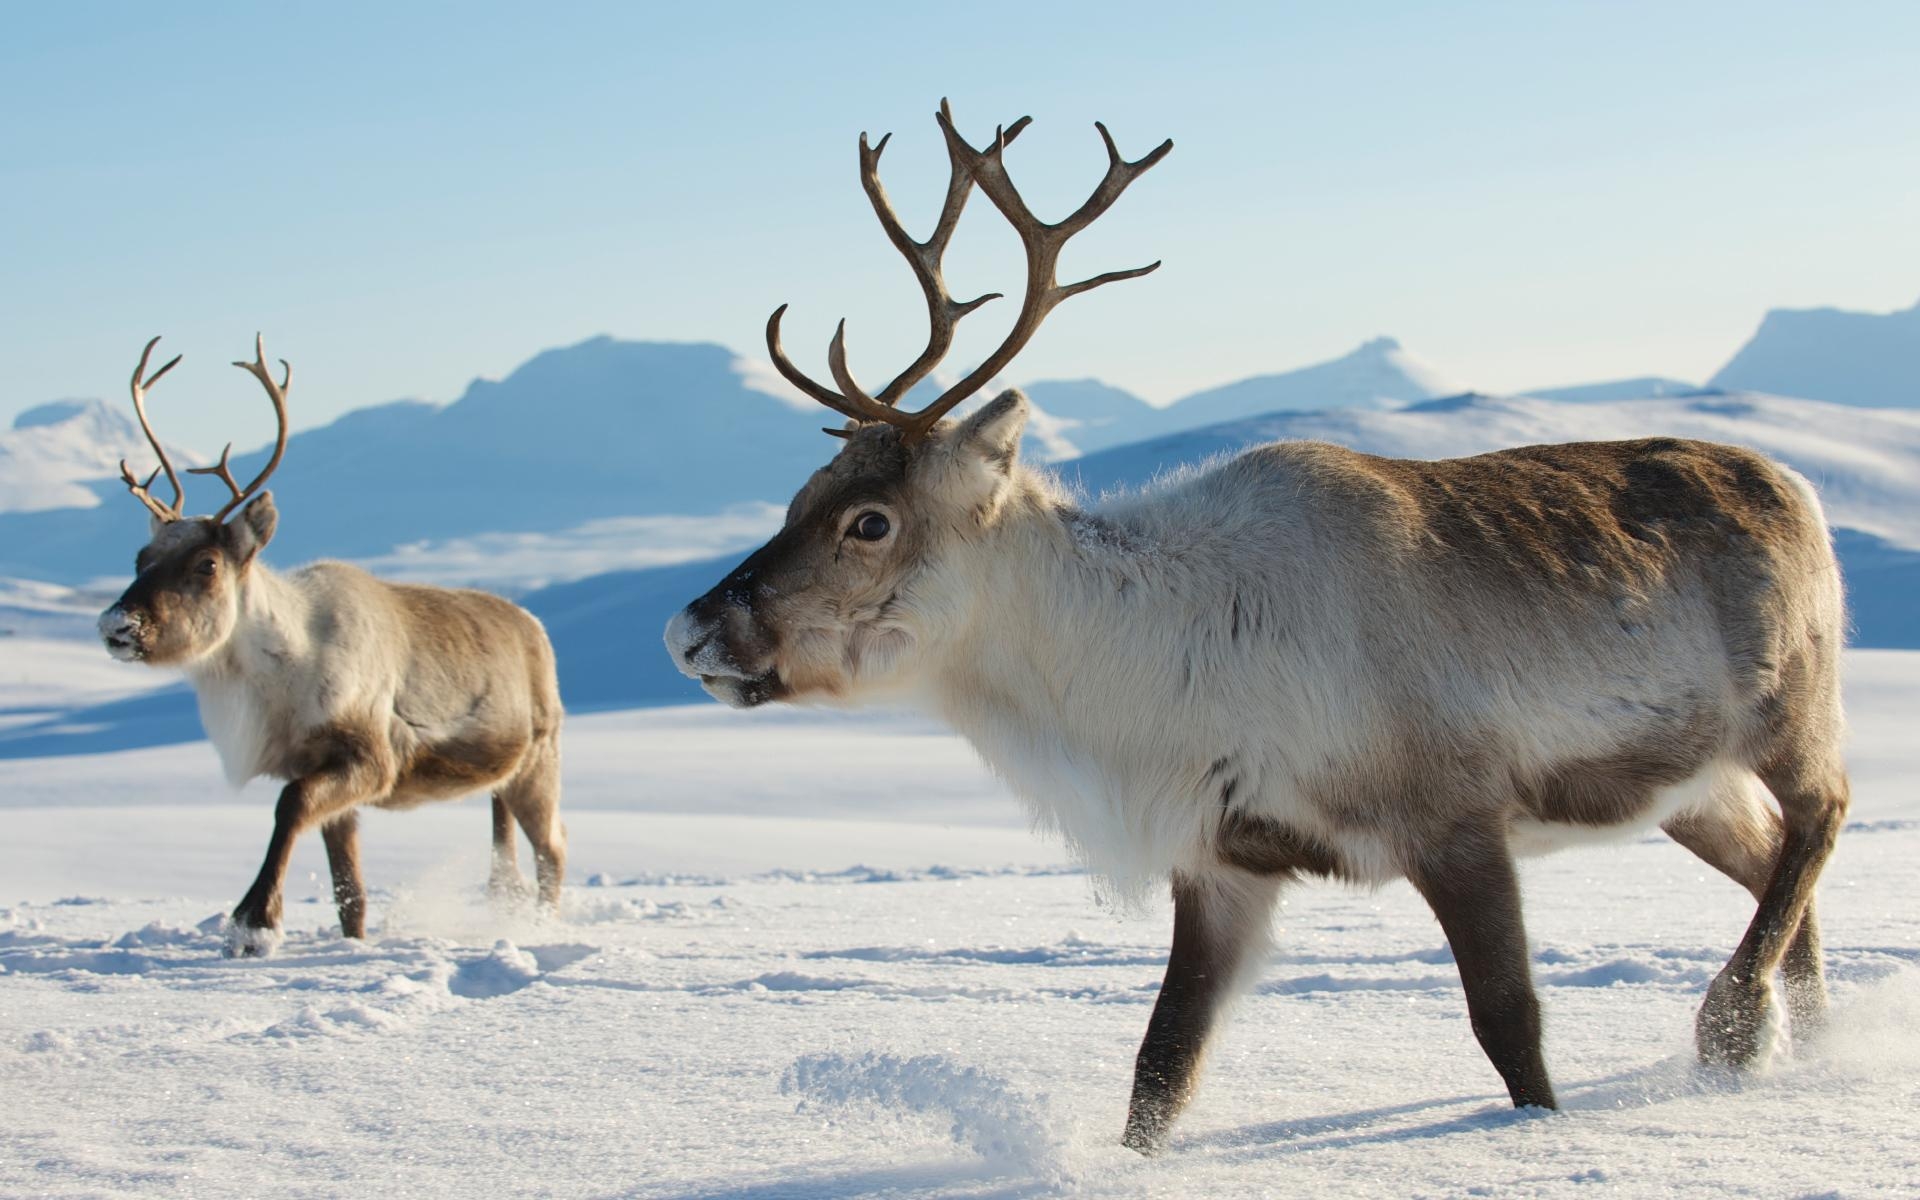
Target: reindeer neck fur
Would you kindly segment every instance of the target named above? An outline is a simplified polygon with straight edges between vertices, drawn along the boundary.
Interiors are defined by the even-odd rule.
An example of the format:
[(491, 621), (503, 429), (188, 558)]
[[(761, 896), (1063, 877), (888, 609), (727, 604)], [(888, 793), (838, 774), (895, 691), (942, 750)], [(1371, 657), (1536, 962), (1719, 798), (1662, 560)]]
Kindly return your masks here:
[(1288, 780), (1302, 764), (1285, 758), (1326, 759), (1336, 748), (1297, 739), (1290, 753), (1284, 728), (1248, 729), (1245, 714), (1205, 681), (1229, 675), (1217, 667), (1263, 640), (1277, 671), (1266, 676), (1268, 715), (1275, 695), (1287, 695), (1286, 609), (1308, 600), (1265, 571), (1255, 584), (1217, 509), (1187, 501), (1205, 477), (1093, 512), (1076, 508), (1043, 476), (1019, 466), (994, 521), (953, 559), (940, 587), (965, 587), (973, 619), (952, 639), (929, 679), (931, 707), (973, 743), (985, 760), (1027, 800), (1039, 825), (1062, 834), (1125, 898), (1167, 872), (1205, 859), (1222, 815), (1222, 763), (1233, 763), (1248, 800), (1257, 784), (1270, 815), (1294, 816)]
[(237, 588), (238, 615), (231, 634), (218, 648), (185, 668), (196, 695), (203, 727), (218, 753), (229, 782), (236, 787), (265, 771), (272, 729), (290, 724), (288, 675), (312, 657), (313, 649), (307, 630), (307, 598), (295, 582), (282, 577), (257, 561), (249, 564)]

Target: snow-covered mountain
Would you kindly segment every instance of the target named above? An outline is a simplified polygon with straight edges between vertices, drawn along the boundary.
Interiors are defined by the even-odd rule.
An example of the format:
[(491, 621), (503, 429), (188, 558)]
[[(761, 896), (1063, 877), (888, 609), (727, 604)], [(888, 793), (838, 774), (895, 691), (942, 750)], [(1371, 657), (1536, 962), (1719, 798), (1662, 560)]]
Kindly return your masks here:
[[(834, 448), (817, 430), (832, 419), (788, 389), (766, 365), (716, 345), (629, 342), (603, 337), (539, 354), (501, 381), (477, 380), (450, 406), (404, 401), (361, 409), (295, 436), (273, 486), (284, 515), (273, 557), (290, 563), (327, 555), (368, 560), (401, 577), (533, 586), (592, 567), (638, 566), (733, 548), (742, 536), (739, 515), (782, 504)], [(1620, 436), (1624, 397), (1667, 397), (1667, 409), (1637, 409), (1649, 420), (1686, 417), (1705, 436), (1742, 440), (1786, 413), (1766, 397), (1707, 395), (1678, 380), (1651, 377), (1537, 390), (1537, 411), (1510, 400), (1433, 403), (1462, 390), (1391, 339), (1380, 337), (1335, 360), (1195, 393), (1161, 409), (1100, 380), (1038, 381), (1027, 388), (1036, 408), (1024, 452), (1031, 462), (1066, 463), (1096, 487), (1135, 476), (1106, 455), (1188, 458), (1195, 447), (1290, 435), (1395, 441), (1400, 454), (1462, 453), (1519, 440)], [(119, 456), (146, 462), (138, 430), (122, 406), (66, 402), (28, 412), (0, 440), (0, 574), (74, 584), (119, 574), (145, 523), (112, 476)], [(1887, 445), (1865, 410), (1797, 409), (1808, 439), (1833, 438), (1871, 459)], [(596, 559), (636, 519), (674, 525), (675, 552), (656, 556), (651, 548)], [(488, 561), (529, 549), (532, 538), (542, 560), (490, 575)], [(219, 486), (198, 479), (189, 507), (205, 510)], [(243, 478), (265, 460), (258, 449), (235, 464)], [(907, 403), (925, 403), (938, 385), (930, 379)], [(1703, 415), (1717, 407), (1733, 415), (1708, 423)], [(1869, 534), (1887, 527), (1883, 522), (1850, 525)]]
[(1037, 410), (1025, 447), (1028, 457), (1055, 463), (1148, 437), (1278, 411), (1315, 411), (1333, 409), (1389, 409), (1462, 391), (1464, 387), (1402, 347), (1397, 340), (1384, 337), (1371, 340), (1339, 358), (1284, 372), (1256, 376), (1186, 395), (1158, 409), (1128, 392), (1099, 380), (1041, 381), (1024, 388)]
[[(1022, 448), (1029, 461), (1057, 463), (1152, 436), (1277, 411), (1359, 408), (1384, 410), (1462, 391), (1464, 387), (1403, 348), (1395, 339), (1375, 338), (1339, 358), (1284, 372), (1257, 376), (1186, 395), (1163, 407), (1155, 407), (1130, 392), (1097, 379), (1040, 381), (1022, 386), (1035, 410)], [(959, 411), (985, 402), (999, 389), (993, 385)], [(910, 393), (909, 404), (926, 402)]]
[(1756, 333), (1709, 382), (1714, 387), (1808, 396), (1843, 404), (1870, 406), (1920, 407), (1920, 305), (1887, 314), (1850, 312), (1831, 308), (1768, 311)]
[(1155, 433), (1210, 425), (1278, 411), (1314, 411), (1334, 409), (1386, 409), (1463, 391), (1465, 387), (1410, 353), (1392, 338), (1378, 337), (1340, 358), (1284, 373), (1258, 376), (1185, 396), (1155, 415)]
[[(273, 558), (288, 564), (322, 556), (372, 558), (405, 546), (498, 533), (553, 532), (616, 516), (721, 514), (758, 499), (785, 499), (832, 448), (816, 415), (763, 391), (752, 364), (718, 345), (628, 342), (603, 337), (538, 355), (501, 381), (477, 380), (450, 406), (404, 401), (350, 412), (328, 425), (296, 434), (271, 485), (283, 514)], [(0, 574), (76, 583), (121, 571), (145, 531), (145, 519), (110, 478), (94, 486), (110, 502), (100, 507), (0, 514)], [(189, 485), (189, 511), (206, 511), (220, 495), (219, 484), (198, 479)], [(235, 474), (244, 480), (265, 464), (265, 449), (235, 456)]]
[[(324, 556), (375, 559), (400, 572), (445, 581), (485, 549), (541, 534), (549, 562), (577, 561), (588, 545), (605, 543), (606, 521), (642, 517), (702, 518), (785, 500), (834, 448), (818, 431), (832, 419), (788, 390), (766, 365), (711, 344), (629, 342), (603, 337), (539, 354), (501, 381), (477, 380), (450, 406), (401, 401), (351, 411), (327, 425), (295, 434), (272, 486), (284, 514), (273, 555), (284, 563)], [(1443, 381), (1388, 339), (1379, 339), (1338, 360), (1196, 394), (1162, 410), (1099, 380), (1040, 381), (1027, 388), (1036, 408), (1024, 453), (1033, 461), (1058, 462), (1167, 431), (1274, 408), (1380, 406), (1418, 400), (1444, 389)], [(60, 443), (92, 455), (28, 454), (0, 465), (0, 487), (52, 498), (32, 512), (0, 510), (0, 574), (75, 584), (118, 573), (146, 526), (113, 477), (118, 457), (147, 461), (131, 418), (108, 405), (86, 404), (50, 423), (48, 408), (8, 439), (59, 432)], [(189, 510), (205, 511), (220, 494), (217, 483), (190, 482)], [(265, 463), (264, 447), (238, 456), (234, 471), (243, 480)], [(43, 485), (50, 462), (70, 460), (62, 491)], [(931, 400), (936, 384), (931, 380), (907, 399), (910, 406)], [(545, 569), (509, 572), (517, 580), (538, 579)]]
[[(1045, 452), (1046, 461), (1057, 461), (1132, 441), (1144, 435), (1159, 411), (1135, 394), (1096, 379), (1035, 381), (1022, 388), (1037, 411), (1034, 424), (1042, 429), (1030, 432), (1023, 453), (1032, 454), (1036, 444)], [(1047, 439), (1059, 438), (1059, 445)]]
[[(118, 462), (124, 458), (136, 467), (152, 463), (152, 454), (128, 404), (112, 405), (96, 400), (61, 400), (31, 408), (17, 415), (10, 430), (0, 433), (0, 513), (95, 507), (101, 501), (100, 491), (89, 485), (118, 475)], [(169, 443), (168, 449), (176, 467), (201, 464), (203, 458)]]

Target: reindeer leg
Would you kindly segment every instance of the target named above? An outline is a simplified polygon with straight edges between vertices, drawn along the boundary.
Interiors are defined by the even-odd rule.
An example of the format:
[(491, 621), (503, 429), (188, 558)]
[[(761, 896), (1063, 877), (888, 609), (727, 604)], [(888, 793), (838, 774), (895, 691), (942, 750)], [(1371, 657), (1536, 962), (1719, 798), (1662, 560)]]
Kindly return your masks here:
[(1766, 1048), (1772, 972), (1784, 964), (1789, 970), (1789, 1001), (1793, 1018), (1814, 1027), (1823, 1017), (1826, 1003), (1824, 976), (1820, 968), (1818, 933), (1812, 910), (1814, 888), (1835, 841), (1849, 805), (1848, 785), (1842, 768), (1825, 757), (1790, 753), (1760, 769), (1761, 777), (1780, 804), (1783, 830), (1776, 857), (1750, 925), (1734, 955), (1711, 984), (1696, 1020), (1696, 1043), (1703, 1062), (1746, 1067), (1759, 1060)]
[(1461, 976), (1474, 1035), (1505, 1082), (1515, 1107), (1557, 1108), (1541, 1049), (1541, 1022), (1537, 998), (1532, 987), (1517, 875), (1503, 835), (1495, 830), (1470, 827), (1456, 830), (1408, 875), (1433, 910), (1449, 942)]
[[(518, 773), (501, 788), (497, 795), (527, 836), (534, 853), (539, 901), (549, 911), (558, 912), (566, 857), (566, 833), (558, 813), (560, 797), (560, 777), (557, 745), (549, 742), (534, 748)], [(511, 832), (506, 835), (511, 846)]]
[(348, 811), (327, 822), (321, 830), (328, 857), (334, 896), (340, 920), (343, 937), (363, 940), (365, 936), (366, 895), (359, 864), (357, 813)]
[(282, 910), (282, 888), (294, 841), (305, 829), (325, 823), (390, 790), (393, 780), (392, 766), (377, 753), (380, 742), (352, 730), (332, 727), (315, 732), (302, 749), (302, 757), (317, 764), (315, 770), (297, 776), (283, 788), (276, 806), (274, 828), (260, 873), (230, 917), (225, 952), (228, 957), (266, 955), (277, 947)]
[[(1763, 901), (1784, 844), (1784, 825), (1755, 777), (1746, 775), (1716, 794), (1707, 807), (1670, 819), (1663, 828), (1680, 844), (1750, 892), (1756, 902)], [(1810, 897), (1782, 958), (1789, 1012), (1796, 1038), (1816, 1031), (1824, 1019), (1827, 998), (1814, 903)]]
[(284, 786), (276, 806), (274, 827), (262, 866), (255, 880), (231, 914), (225, 949), (226, 957), (268, 955), (277, 947), (282, 913), (282, 887), (293, 844), (305, 821), (307, 789), (303, 780), (296, 780)]
[(1264, 943), (1281, 879), (1222, 872), (1202, 877), (1173, 875), (1174, 935), (1165, 977), (1138, 1057), (1123, 1144), (1146, 1155), (1163, 1150), (1172, 1125), (1192, 1096), (1209, 1034), (1240, 976)]
[(527, 894), (526, 882), (519, 868), (514, 840), (514, 820), (499, 790), (492, 796), (492, 856), (488, 887), (489, 897), (496, 902), (516, 901)]

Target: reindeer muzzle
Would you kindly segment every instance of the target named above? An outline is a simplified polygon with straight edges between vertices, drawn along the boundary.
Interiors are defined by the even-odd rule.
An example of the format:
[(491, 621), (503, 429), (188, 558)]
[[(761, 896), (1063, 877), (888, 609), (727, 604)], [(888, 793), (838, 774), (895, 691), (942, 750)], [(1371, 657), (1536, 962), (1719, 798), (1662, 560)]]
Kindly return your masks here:
[(704, 597), (674, 615), (663, 636), (669, 652), (681, 674), (697, 679), (710, 695), (733, 708), (751, 708), (779, 698), (783, 692), (780, 677), (772, 662), (771, 645), (756, 627), (750, 608), (725, 602), (712, 603), (712, 597)]
[(96, 625), (108, 653), (117, 660), (131, 662), (144, 660), (147, 653), (147, 638), (150, 626), (142, 613), (128, 609), (119, 603), (103, 611)]

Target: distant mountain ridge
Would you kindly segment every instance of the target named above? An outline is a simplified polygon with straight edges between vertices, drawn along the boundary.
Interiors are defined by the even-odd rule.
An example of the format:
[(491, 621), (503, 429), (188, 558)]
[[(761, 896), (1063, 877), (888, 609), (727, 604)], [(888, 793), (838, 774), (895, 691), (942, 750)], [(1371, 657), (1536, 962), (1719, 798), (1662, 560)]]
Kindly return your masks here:
[(1063, 459), (1134, 440), (1159, 411), (1131, 392), (1092, 378), (1072, 380), (1043, 380), (1024, 385), (1022, 389), (1041, 415), (1038, 428), (1028, 436), (1029, 449), (1038, 444), (1049, 461)]
[[(390, 558), (396, 547), (492, 534), (552, 532), (614, 517), (720, 514), (752, 503), (783, 502), (833, 450), (819, 431), (829, 414), (773, 395), (766, 368), (715, 344), (634, 342), (599, 337), (537, 355), (500, 381), (475, 380), (452, 405), (400, 401), (352, 410), (326, 425), (296, 433), (271, 485), (283, 514), (274, 560), (291, 563), (318, 557)], [(1038, 381), (1027, 389), (1037, 408), (1024, 452), (1035, 461), (1061, 461), (1240, 408), (1308, 406), (1313, 399), (1373, 406), (1423, 398), (1441, 382), (1389, 339), (1378, 339), (1337, 360), (1205, 392), (1164, 410), (1099, 380)], [(0, 574), (73, 584), (120, 572), (146, 526), (106, 464), (88, 481), (68, 483), (63, 506), (40, 512), (0, 511)], [(97, 435), (116, 463), (132, 421), (119, 410), (94, 402), (83, 406), (87, 419), (119, 432)], [(189, 483), (189, 512), (210, 511), (219, 486), (198, 479)], [(244, 480), (265, 464), (265, 447), (236, 457), (235, 474)], [(127, 455), (137, 465), (151, 461), (143, 442)]]
[[(539, 354), (501, 381), (476, 380), (454, 404), (439, 406), (404, 401), (355, 410), (324, 426), (295, 434), (271, 486), (283, 515), (273, 558), (287, 564), (317, 557), (370, 557), (409, 543), (489, 532), (550, 531), (604, 518), (659, 513), (720, 513), (745, 500), (791, 495), (829, 448), (817, 418), (748, 385), (745, 362), (717, 344), (620, 342), (604, 337)], [(105, 505), (34, 513), (0, 512), (0, 574), (77, 583), (120, 571), (145, 535), (145, 518), (110, 478), (91, 485)], [(188, 511), (210, 511), (219, 485), (198, 479), (189, 484)], [(265, 465), (263, 448), (235, 457), (234, 473), (243, 480)]]
[(1769, 310), (1755, 334), (1709, 382), (1712, 387), (1812, 396), (1842, 404), (1920, 408), (1920, 302), (1911, 308), (1884, 314), (1861, 313), (1830, 308)]
[(1461, 392), (1465, 387), (1405, 350), (1396, 339), (1381, 336), (1336, 359), (1287, 372), (1257, 376), (1188, 395), (1159, 411), (1152, 422), (1158, 433), (1178, 427), (1198, 427), (1272, 412), (1341, 409), (1382, 409)]
[[(451, 405), (401, 401), (349, 411), (330, 424), (296, 434), (273, 486), (285, 514), (274, 556), (284, 563), (330, 555), (378, 561), (401, 572), (409, 562), (442, 564), (521, 535), (555, 535), (553, 562), (583, 560), (571, 530), (635, 517), (699, 517), (784, 501), (832, 450), (817, 430), (834, 419), (789, 391), (767, 365), (710, 343), (633, 342), (601, 337), (537, 354), (501, 381), (477, 380)], [(0, 440), (0, 574), (75, 584), (120, 573), (145, 524), (112, 475), (120, 455), (143, 466), (150, 459), (124, 404), (63, 402), (26, 412)], [(1040, 380), (1026, 386), (1035, 408), (1023, 452), (1033, 462), (1065, 463), (1158, 437), (1275, 414), (1389, 411), (1461, 395), (1461, 385), (1384, 336), (1333, 360), (1202, 390), (1161, 408), (1101, 380)], [(1920, 308), (1897, 314), (1774, 313), (1708, 391), (1785, 359), (1822, 365), (1790, 390), (1829, 400), (1901, 398), (1909, 374), (1920, 382)], [(1689, 396), (1702, 390), (1675, 378), (1641, 377), (1530, 391), (1562, 405), (1603, 406), (1636, 396)], [(190, 484), (189, 510), (206, 512), (219, 488), (199, 479)], [(265, 461), (257, 449), (234, 464), (243, 477)], [(930, 379), (907, 402), (924, 403), (936, 390)]]

